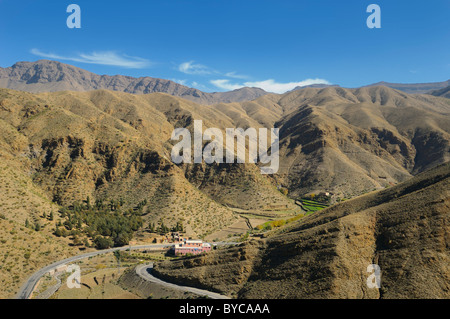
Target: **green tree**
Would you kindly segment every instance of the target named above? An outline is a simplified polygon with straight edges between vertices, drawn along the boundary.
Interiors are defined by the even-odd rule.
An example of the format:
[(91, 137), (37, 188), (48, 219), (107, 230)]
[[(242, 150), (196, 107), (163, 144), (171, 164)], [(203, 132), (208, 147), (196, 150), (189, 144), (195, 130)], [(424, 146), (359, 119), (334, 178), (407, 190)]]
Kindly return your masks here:
[(89, 210), (91, 209), (91, 205), (90, 198), (91, 197), (87, 196), (86, 201), (86, 209)]
[(105, 237), (101, 236), (97, 236), (94, 240), (95, 247), (98, 249), (106, 249), (112, 247), (114, 243), (113, 242), (110, 238)]
[(63, 233), (61, 229), (59, 228), (57, 228), (54, 233), (54, 235), (58, 237), (62, 237), (63, 235)]
[(78, 236), (74, 236), (73, 239), (73, 243), (75, 246), (79, 246), (83, 244), (82, 243)]
[(121, 233), (119, 233), (114, 239), (114, 245), (118, 247), (127, 245), (128, 244), (130, 240), (130, 236), (127, 233), (123, 232)]

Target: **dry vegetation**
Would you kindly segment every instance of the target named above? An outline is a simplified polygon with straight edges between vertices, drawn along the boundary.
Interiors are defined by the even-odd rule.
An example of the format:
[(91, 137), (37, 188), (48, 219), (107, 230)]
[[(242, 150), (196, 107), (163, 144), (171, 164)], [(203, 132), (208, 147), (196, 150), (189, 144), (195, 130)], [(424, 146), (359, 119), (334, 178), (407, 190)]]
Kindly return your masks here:
[[(87, 92), (62, 92), (34, 94), (0, 88), (0, 212), (1, 216), (0, 245), (2, 297), (12, 297), (21, 282), (36, 269), (55, 260), (78, 253), (79, 248), (69, 246), (70, 239), (52, 236), (55, 226), (61, 219), (58, 213), (59, 208), (87, 199), (124, 199), (131, 209), (144, 200), (146, 204), (143, 208), (144, 232), (151, 223), (163, 223), (171, 228), (181, 221), (189, 236), (210, 238), (240, 221), (236, 209), (247, 210), (247, 217), (277, 215), (281, 218), (290, 218), (296, 207), (293, 200), (307, 193), (332, 192), (334, 201), (392, 186), (416, 174), (450, 159), (450, 105), (448, 99), (426, 95), (410, 95), (384, 87), (349, 89), (330, 87), (325, 89), (307, 88), (280, 95), (268, 94), (250, 102), (208, 105), (202, 105), (163, 93), (137, 95), (103, 90)], [(169, 139), (174, 128), (185, 127), (192, 131), (194, 118), (203, 120), (203, 129), (214, 127), (221, 129), (237, 127), (247, 128), (280, 127), (280, 171), (273, 176), (262, 176), (257, 165), (175, 165), (169, 160), (173, 142)]]
[[(449, 221), (450, 215), (450, 162), (391, 188), (355, 198), (293, 222), (273, 231), (267, 239), (248, 241), (237, 247), (216, 251), (204, 256), (193, 257), (185, 260), (160, 262), (155, 267), (157, 274), (165, 279), (219, 292), (240, 298), (367, 298), (371, 299), (388, 298), (450, 298), (450, 288)], [(381, 267), (381, 289), (368, 289), (366, 282), (368, 277), (367, 266), (374, 263)]]

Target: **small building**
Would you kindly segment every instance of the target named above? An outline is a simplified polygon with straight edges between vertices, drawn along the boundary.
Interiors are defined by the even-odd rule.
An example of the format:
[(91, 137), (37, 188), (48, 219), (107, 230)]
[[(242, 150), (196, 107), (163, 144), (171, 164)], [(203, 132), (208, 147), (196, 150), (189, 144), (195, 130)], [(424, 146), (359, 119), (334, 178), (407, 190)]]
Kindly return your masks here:
[(170, 250), (174, 255), (179, 255), (194, 254), (192, 255), (200, 254), (204, 252), (208, 252), (211, 251), (211, 246), (209, 243), (205, 243), (201, 240), (184, 240), (184, 242), (173, 245)]
[(171, 238), (172, 242), (179, 243), (179, 242), (183, 242), (185, 240), (182, 236), (180, 232), (172, 232), (171, 234)]
[(65, 272), (67, 270), (67, 266), (68, 265), (65, 264), (61, 265), (53, 269), (52, 269), (47, 273), (52, 276), (56, 273)]

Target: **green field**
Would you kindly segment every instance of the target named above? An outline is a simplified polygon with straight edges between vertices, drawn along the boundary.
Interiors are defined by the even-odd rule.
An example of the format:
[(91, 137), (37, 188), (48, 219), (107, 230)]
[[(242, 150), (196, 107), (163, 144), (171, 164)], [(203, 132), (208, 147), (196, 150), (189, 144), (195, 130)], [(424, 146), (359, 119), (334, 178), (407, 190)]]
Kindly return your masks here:
[(308, 212), (315, 212), (323, 209), (328, 207), (328, 205), (313, 200), (307, 199), (302, 199), (298, 200), (301, 202), (303, 208)]

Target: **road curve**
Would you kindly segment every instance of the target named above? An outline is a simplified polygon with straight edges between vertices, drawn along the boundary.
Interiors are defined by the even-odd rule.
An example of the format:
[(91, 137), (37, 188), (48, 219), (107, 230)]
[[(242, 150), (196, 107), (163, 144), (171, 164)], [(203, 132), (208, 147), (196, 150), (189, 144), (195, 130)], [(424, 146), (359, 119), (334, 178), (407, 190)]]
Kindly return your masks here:
[[(150, 244), (148, 245), (126, 246), (117, 248), (113, 248), (102, 250), (95, 251), (71, 257), (65, 259), (54, 263), (47, 266), (37, 271), (32, 275), (29, 278), (21, 287), (15, 298), (18, 299), (29, 299), (37, 284), (43, 275), (52, 270), (60, 266), (80, 260), (98, 255), (110, 253), (116, 251), (134, 250), (147, 249), (163, 249), (168, 248), (172, 246), (172, 244)], [(217, 242), (212, 245), (234, 245), (238, 243)]]
[(60, 266), (80, 260), (91, 257), (116, 251), (122, 251), (130, 249), (133, 250), (144, 249), (159, 248), (163, 249), (172, 246), (169, 244), (153, 244), (149, 245), (131, 246), (126, 246), (118, 248), (114, 248), (96, 251), (75, 256), (67, 258), (49, 265), (37, 271), (24, 283), (16, 296), (16, 299), (29, 299), (36, 285), (43, 275), (52, 270)]
[(141, 264), (136, 267), (136, 274), (145, 280), (154, 283), (162, 285), (169, 288), (190, 292), (202, 296), (206, 296), (212, 299), (231, 299), (230, 297), (226, 296), (216, 293), (205, 290), (200, 289), (186, 286), (183, 286), (171, 283), (166, 282), (160, 279), (155, 277), (151, 274), (153, 267), (153, 262), (148, 264)]

